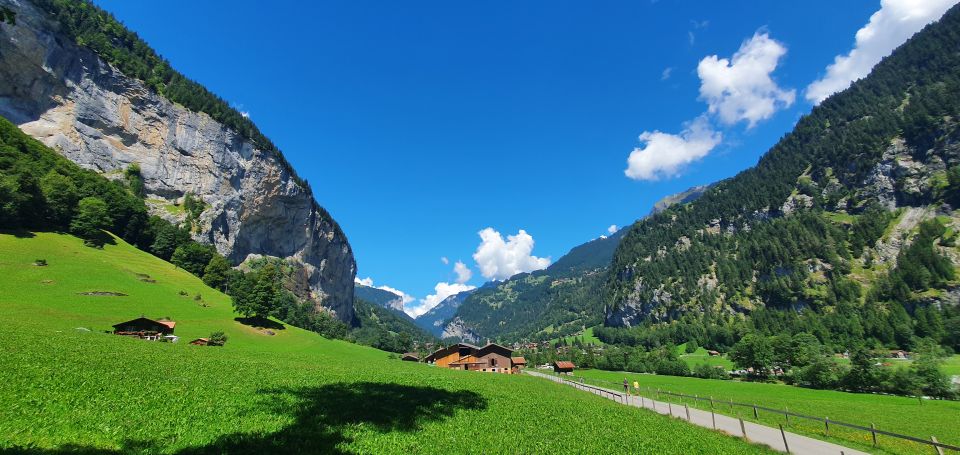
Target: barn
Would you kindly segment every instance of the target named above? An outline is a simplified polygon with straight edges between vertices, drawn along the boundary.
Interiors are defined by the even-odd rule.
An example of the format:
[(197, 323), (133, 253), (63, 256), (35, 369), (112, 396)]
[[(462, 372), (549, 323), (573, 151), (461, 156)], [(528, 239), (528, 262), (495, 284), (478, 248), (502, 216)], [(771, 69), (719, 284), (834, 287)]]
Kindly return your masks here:
[(509, 348), (493, 343), (480, 347), (465, 343), (458, 343), (438, 350), (424, 358), (424, 362), (441, 367), (461, 370), (506, 373), (514, 373), (514, 366), (511, 355), (513, 351)]
[(113, 325), (114, 331), (113, 333), (117, 335), (128, 336), (154, 341), (162, 338), (167, 335), (173, 335), (176, 324), (176, 322), (168, 320), (154, 320), (142, 317)]
[(575, 366), (571, 361), (555, 361), (553, 364), (554, 373), (572, 374)]

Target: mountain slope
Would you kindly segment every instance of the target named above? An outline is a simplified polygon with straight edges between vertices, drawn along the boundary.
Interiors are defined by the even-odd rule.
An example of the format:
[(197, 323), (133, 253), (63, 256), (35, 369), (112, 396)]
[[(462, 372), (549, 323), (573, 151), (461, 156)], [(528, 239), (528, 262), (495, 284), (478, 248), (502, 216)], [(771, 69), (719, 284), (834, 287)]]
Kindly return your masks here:
[(202, 208), (191, 224), (194, 239), (212, 245), (235, 263), (263, 255), (292, 259), (301, 266), (302, 297), (335, 311), (341, 321), (353, 321), (353, 282), (356, 266), (350, 245), (337, 223), (314, 199), (307, 183), (297, 176), (276, 147), (260, 133), (252, 123), (202, 87), (176, 72), (142, 41), (107, 14), (90, 3), (59, 0), (0, 0), (0, 5), (16, 12), (16, 25), (0, 25), (0, 116), (7, 117), (28, 133), (83, 167), (117, 178), (134, 165), (139, 167), (151, 212), (175, 222), (187, 221), (184, 210), (176, 210), (188, 195), (200, 199)]
[(361, 299), (379, 306), (399, 312), (403, 313), (403, 301), (402, 297), (389, 291), (362, 285), (356, 284), (354, 288), (354, 294), (357, 299)]
[(605, 291), (606, 326), (621, 327), (680, 320), (683, 324), (657, 327), (680, 338), (706, 338), (719, 345), (729, 343), (735, 332), (746, 330), (742, 315), (750, 315), (748, 328), (773, 335), (785, 331), (808, 331), (837, 347), (861, 342), (908, 347), (912, 336), (942, 337), (938, 321), (955, 311), (957, 285), (949, 262), (960, 263), (952, 236), (960, 222), (954, 209), (960, 177), (960, 130), (956, 121), (960, 106), (960, 7), (954, 7), (937, 23), (931, 24), (875, 67), (870, 75), (820, 104), (751, 168), (710, 188), (696, 202), (668, 209), (636, 223), (617, 249)]
[(459, 307), (467, 297), (474, 293), (476, 289), (464, 291), (448, 297), (442, 301), (436, 306), (415, 319), (415, 323), (420, 327), (438, 337), (442, 337), (443, 335), (446, 323), (453, 317)]

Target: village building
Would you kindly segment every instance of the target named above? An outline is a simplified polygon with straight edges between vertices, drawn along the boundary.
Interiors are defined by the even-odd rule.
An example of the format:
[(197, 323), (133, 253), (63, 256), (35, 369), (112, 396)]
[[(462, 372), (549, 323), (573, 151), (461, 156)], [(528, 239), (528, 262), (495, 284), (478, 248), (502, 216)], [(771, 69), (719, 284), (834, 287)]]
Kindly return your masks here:
[(173, 334), (177, 322), (166, 320), (162, 320), (158, 321), (143, 317), (113, 325), (114, 331), (113, 333), (117, 335), (128, 336), (154, 341), (159, 340), (165, 337)]
[(519, 373), (521, 369), (525, 368), (527, 363), (524, 357), (511, 357), (511, 361), (513, 372), (514, 374)]
[(553, 368), (555, 373), (572, 374), (575, 366), (571, 361), (555, 361), (553, 364)]
[(513, 373), (514, 367), (511, 356), (513, 351), (509, 348), (493, 343), (480, 347), (465, 343), (459, 343), (438, 350), (424, 358), (424, 362), (432, 364), (440, 367), (470, 371), (476, 371), (506, 373)]
[(401, 357), (401, 361), (406, 361), (419, 362), (419, 357), (417, 353), (411, 353), (407, 352), (409, 353), (404, 353)]
[(193, 340), (188, 344), (194, 345), (205, 346), (209, 345), (209, 339), (207, 338), (198, 338)]

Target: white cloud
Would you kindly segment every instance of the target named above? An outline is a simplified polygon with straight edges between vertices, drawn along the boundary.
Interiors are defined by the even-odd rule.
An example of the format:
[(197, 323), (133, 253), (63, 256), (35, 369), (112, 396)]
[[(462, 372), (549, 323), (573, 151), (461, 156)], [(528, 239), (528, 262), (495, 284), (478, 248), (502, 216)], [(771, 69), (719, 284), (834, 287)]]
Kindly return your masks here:
[(700, 61), (697, 71), (701, 81), (700, 98), (709, 104), (708, 112), (715, 115), (725, 124), (731, 125), (743, 120), (748, 121), (748, 127), (752, 128), (758, 121), (770, 118), (777, 110), (792, 105), (796, 94), (795, 90), (785, 90), (780, 88), (770, 75), (777, 67), (779, 61), (787, 52), (785, 46), (770, 38), (768, 34), (758, 32), (751, 38), (745, 41), (731, 59), (720, 58), (716, 55), (707, 56)]
[(526, 272), (543, 269), (550, 265), (551, 261), (549, 258), (541, 258), (531, 255), (535, 243), (533, 237), (521, 228), (517, 235), (508, 235), (506, 242), (500, 233), (489, 226), (478, 233), (481, 238), (481, 243), (473, 255), (481, 274), (487, 279), (504, 280), (516, 274)]
[(440, 258), (440, 259), (443, 264), (447, 265), (449, 264), (449, 260), (446, 256)]
[(373, 279), (369, 277), (362, 279), (355, 277), (354, 282), (361, 285), (378, 289), (393, 293), (402, 299), (402, 303), (405, 305), (416, 300), (416, 298), (404, 292), (392, 287), (384, 285), (379, 286), (375, 286)]
[(628, 158), (628, 167), (625, 171), (627, 177), (638, 180), (657, 180), (662, 177), (672, 177), (676, 175), (688, 164), (704, 157), (722, 141), (722, 133), (714, 131), (706, 116), (702, 115), (692, 122), (688, 123), (679, 135), (670, 134), (657, 131), (642, 133), (639, 138), (643, 145), (633, 150)]
[(671, 76), (673, 71), (673, 67), (668, 67), (663, 70), (663, 71), (661, 75), (661, 80), (666, 81), (664, 80), (668, 80)]
[(810, 102), (818, 104), (832, 94), (848, 87), (850, 83), (867, 75), (877, 63), (924, 26), (939, 19), (957, 0), (881, 0), (881, 8), (871, 16), (867, 24), (856, 32), (854, 48), (847, 54), (836, 56), (833, 63), (826, 68), (826, 76), (808, 85), (805, 95)]
[(245, 118), (249, 118), (250, 117), (250, 113), (247, 111), (240, 111), (241, 116)]
[(466, 291), (477, 288), (474, 286), (458, 283), (438, 282), (435, 287), (435, 294), (429, 295), (425, 299), (420, 299), (418, 304), (414, 305), (405, 305), (404, 310), (408, 315), (415, 318), (427, 312), (448, 297)]
[(619, 228), (615, 223), (607, 228), (607, 232), (610, 234), (612, 234), (616, 233), (619, 229)]
[(456, 282), (460, 284), (464, 284), (472, 278), (472, 270), (461, 261), (457, 261), (454, 267), (454, 271), (457, 275)]

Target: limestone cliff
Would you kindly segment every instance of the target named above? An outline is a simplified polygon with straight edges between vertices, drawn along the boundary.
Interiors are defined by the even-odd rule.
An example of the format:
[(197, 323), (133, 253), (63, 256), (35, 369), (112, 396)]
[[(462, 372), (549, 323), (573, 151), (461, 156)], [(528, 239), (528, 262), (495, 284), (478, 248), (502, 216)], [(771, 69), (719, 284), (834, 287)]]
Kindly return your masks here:
[(85, 168), (116, 176), (131, 164), (139, 163), (152, 210), (159, 215), (172, 217), (166, 209), (189, 192), (201, 198), (206, 207), (193, 233), (196, 240), (214, 245), (220, 253), (237, 262), (261, 255), (286, 258), (302, 266), (309, 289), (302, 296), (336, 313), (339, 319), (348, 322), (354, 320), (353, 287), (356, 266), (350, 244), (332, 217), (316, 203), (309, 189), (302, 187), (277, 152), (263, 150), (206, 114), (193, 112), (162, 97), (134, 78), (129, 78), (88, 49), (75, 44), (39, 8), (25, 0), (0, 0), (0, 4), (16, 11), (16, 25), (0, 27), (0, 114), (19, 125), (23, 130)]

